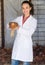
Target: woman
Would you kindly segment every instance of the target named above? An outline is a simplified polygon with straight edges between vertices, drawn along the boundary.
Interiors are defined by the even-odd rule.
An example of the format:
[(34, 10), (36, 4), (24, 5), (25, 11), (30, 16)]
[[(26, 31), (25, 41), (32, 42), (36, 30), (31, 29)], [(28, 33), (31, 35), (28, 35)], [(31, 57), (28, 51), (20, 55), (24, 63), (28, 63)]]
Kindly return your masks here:
[(19, 25), (16, 30), (17, 30), (17, 34), (16, 39), (15, 39), (13, 48), (12, 53), (12, 58), (11, 65), (18, 65), (20, 60), (21, 61), (23, 62), (23, 65), (30, 65), (30, 62), (33, 62), (33, 47), (32, 36), (34, 32), (36, 29), (37, 24), (37, 20), (32, 16), (34, 14), (33, 5), (32, 3), (29, 3), (29, 1), (23, 1), (21, 7), (22, 5), (22, 9), (23, 15), (18, 17), (12, 21), (16, 22), (15, 21), (19, 24), (17, 25)]

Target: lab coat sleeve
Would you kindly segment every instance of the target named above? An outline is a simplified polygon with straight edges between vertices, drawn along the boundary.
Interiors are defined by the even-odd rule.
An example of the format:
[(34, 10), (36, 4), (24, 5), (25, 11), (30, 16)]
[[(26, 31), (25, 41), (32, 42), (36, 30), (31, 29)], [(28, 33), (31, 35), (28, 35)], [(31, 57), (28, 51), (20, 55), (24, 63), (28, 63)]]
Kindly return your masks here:
[(22, 27), (20, 27), (19, 32), (20, 32), (25, 35), (26, 35), (30, 36), (28, 35), (32, 36), (36, 29), (37, 25), (37, 20), (33, 21), (36, 22), (32, 24), (31, 28), (27, 29), (25, 29)]

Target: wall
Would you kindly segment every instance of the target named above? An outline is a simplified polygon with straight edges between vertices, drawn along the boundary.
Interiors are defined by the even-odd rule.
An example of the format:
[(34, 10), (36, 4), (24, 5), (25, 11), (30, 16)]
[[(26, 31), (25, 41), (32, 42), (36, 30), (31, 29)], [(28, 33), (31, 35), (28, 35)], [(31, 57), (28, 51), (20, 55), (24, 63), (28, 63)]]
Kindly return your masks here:
[(37, 29), (34, 35), (33, 36), (34, 43), (38, 43), (42, 45), (45, 45), (45, 0), (32, 0), (32, 2), (34, 5), (35, 12), (34, 10), (35, 14), (34, 16), (37, 18)]

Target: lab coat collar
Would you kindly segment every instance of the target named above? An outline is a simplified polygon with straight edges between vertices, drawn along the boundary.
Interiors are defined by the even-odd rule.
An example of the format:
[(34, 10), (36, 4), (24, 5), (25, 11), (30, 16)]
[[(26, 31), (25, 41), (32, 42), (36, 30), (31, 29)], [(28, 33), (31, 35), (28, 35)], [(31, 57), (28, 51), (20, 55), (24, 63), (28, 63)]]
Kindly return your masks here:
[[(28, 22), (26, 21), (31, 20), (32, 16), (33, 15), (30, 15), (23, 25), (23, 26)], [(23, 14), (21, 17), (21, 23), (22, 25)]]

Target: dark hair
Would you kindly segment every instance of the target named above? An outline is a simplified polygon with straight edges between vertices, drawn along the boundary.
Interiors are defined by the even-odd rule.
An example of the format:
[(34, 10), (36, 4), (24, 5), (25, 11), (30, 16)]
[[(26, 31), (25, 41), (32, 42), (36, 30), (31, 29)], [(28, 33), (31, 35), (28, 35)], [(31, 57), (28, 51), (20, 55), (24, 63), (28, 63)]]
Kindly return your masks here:
[(21, 5), (25, 4), (26, 3), (32, 8), (30, 12), (31, 15), (34, 15), (34, 8), (32, 3), (28, 1), (23, 1)]

